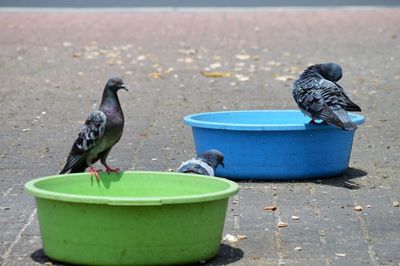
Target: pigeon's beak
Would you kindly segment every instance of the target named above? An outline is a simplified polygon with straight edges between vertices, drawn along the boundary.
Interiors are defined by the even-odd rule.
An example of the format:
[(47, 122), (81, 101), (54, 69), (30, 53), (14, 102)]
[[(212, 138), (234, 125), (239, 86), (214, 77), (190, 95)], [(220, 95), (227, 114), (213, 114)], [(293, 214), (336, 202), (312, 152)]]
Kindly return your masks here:
[(120, 87), (120, 88), (125, 90), (128, 91), (128, 89), (127, 89), (125, 84), (121, 84)]
[(221, 162), (221, 165), (224, 169), (224, 162)]

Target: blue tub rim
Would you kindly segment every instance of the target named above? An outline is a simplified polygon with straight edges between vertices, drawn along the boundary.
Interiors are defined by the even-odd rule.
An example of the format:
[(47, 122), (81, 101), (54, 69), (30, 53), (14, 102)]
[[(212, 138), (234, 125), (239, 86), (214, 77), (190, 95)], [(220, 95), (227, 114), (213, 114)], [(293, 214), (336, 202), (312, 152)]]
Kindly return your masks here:
[[(198, 128), (202, 128), (222, 130), (249, 131), (284, 131), (307, 130), (336, 129), (337, 128), (327, 124), (292, 123), (284, 124), (255, 124), (233, 123), (216, 122), (212, 122), (201, 120), (196, 119), (196, 117), (216, 114), (239, 113), (252, 113), (259, 112), (263, 113), (266, 112), (270, 113), (274, 112), (295, 113), (301, 113), (301, 110), (235, 110), (231, 111), (227, 111), (207, 112), (191, 114), (184, 117), (184, 122), (186, 125)], [(364, 116), (356, 114), (349, 112), (349, 116), (353, 122), (357, 125), (362, 125), (365, 121)]]

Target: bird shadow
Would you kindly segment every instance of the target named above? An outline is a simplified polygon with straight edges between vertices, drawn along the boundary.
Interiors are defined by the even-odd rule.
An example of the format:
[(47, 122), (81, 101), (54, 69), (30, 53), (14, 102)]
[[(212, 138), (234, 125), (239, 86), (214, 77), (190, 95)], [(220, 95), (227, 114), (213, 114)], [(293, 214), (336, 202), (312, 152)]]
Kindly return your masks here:
[(308, 181), (317, 184), (321, 184), (338, 187), (342, 187), (350, 189), (358, 189), (362, 187), (362, 185), (354, 181), (354, 179), (360, 178), (368, 175), (369, 174), (365, 171), (357, 168), (348, 168), (344, 173), (338, 176), (331, 177), (322, 179), (310, 180)]
[(72, 265), (59, 262), (48, 257), (45, 253), (43, 249), (38, 249), (31, 254), (31, 259), (36, 262), (41, 264), (45, 264), (46, 262), (50, 262), (52, 265), (57, 266), (63, 266)]
[(221, 244), (219, 252), (216, 256), (211, 259), (206, 261), (207, 262), (202, 262), (191, 264), (189, 265), (194, 265), (198, 266), (203, 265), (201, 266), (220, 265), (227, 265), (235, 262), (238, 261), (243, 258), (244, 254), (243, 250), (242, 249), (225, 244)]
[[(244, 253), (241, 249), (230, 246), (231, 245), (221, 244), (219, 252), (215, 257), (205, 262), (194, 263), (192, 264), (187, 264), (192, 266), (199, 265), (205, 266), (212, 265), (227, 265), (235, 262), (244, 257)], [(54, 260), (48, 257), (45, 253), (43, 249), (38, 249), (31, 254), (31, 259), (36, 262), (42, 264), (49, 262), (55, 266), (68, 266), (73, 265)]]
[(255, 180), (251, 179), (245, 180), (234, 180), (244, 184), (249, 183), (307, 183), (311, 183), (329, 185), (331, 186), (342, 187), (350, 189), (358, 189), (363, 186), (352, 180), (363, 177), (369, 174), (366, 171), (356, 168), (349, 167), (343, 174), (335, 176), (320, 178), (309, 179), (289, 180)]
[(91, 185), (93, 186), (97, 185), (99, 188), (101, 185), (102, 184), (105, 188), (109, 189), (110, 188), (112, 183), (114, 182), (118, 182), (121, 178), (124, 172), (110, 173), (101, 172), (99, 175), (100, 179), (100, 181), (98, 181), (95, 179), (97, 178), (91, 177)]

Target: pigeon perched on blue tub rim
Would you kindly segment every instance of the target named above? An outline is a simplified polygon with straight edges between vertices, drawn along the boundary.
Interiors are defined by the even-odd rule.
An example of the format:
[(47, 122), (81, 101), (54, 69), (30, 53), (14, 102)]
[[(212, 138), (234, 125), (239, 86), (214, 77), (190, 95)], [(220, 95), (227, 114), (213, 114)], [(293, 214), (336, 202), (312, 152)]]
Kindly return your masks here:
[(216, 168), (220, 165), (224, 168), (224, 157), (222, 153), (217, 150), (213, 149), (207, 151), (196, 157), (190, 160), (183, 162), (179, 168), (178, 168), (177, 172), (186, 173), (191, 173), (203, 175), (214, 176)]
[(103, 171), (94, 169), (93, 164), (100, 159), (101, 164), (105, 167), (107, 172), (119, 172), (118, 168), (112, 169), (106, 162), (107, 157), (111, 149), (120, 139), (122, 135), (124, 126), (124, 117), (117, 94), (118, 90), (123, 89), (127, 91), (127, 89), (121, 78), (116, 77), (108, 79), (103, 92), (101, 103), (99, 109), (91, 113), (87, 119), (78, 136), (74, 142), (66, 163), (60, 173), (63, 174), (69, 171), (71, 173), (83, 172), (89, 167), (91, 176), (95, 176), (98, 181), (99, 177), (98, 172)]
[(318, 64), (310, 66), (302, 73), (298, 79), (294, 81), (292, 88), (292, 93), (295, 101), (298, 105), (301, 111), (312, 119), (310, 123), (314, 123), (314, 120), (322, 120), (331, 125), (347, 130), (353, 130), (358, 127), (352, 122), (347, 113), (347, 111), (361, 111), (360, 107), (349, 99), (342, 87), (336, 83), (342, 76), (342, 70), (341, 66), (335, 63), (327, 63), (325, 64)]

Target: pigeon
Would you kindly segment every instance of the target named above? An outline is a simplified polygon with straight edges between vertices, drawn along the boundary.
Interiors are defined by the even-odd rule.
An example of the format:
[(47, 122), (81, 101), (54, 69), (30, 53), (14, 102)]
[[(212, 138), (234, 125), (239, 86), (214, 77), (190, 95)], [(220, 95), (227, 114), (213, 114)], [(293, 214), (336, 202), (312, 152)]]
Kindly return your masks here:
[(203, 175), (214, 176), (215, 169), (220, 165), (224, 168), (224, 157), (222, 153), (217, 150), (214, 149), (206, 151), (199, 156), (187, 161), (183, 162), (176, 172), (185, 173), (191, 173)]
[(118, 90), (123, 89), (128, 91), (121, 78), (115, 77), (108, 80), (104, 89), (101, 102), (99, 109), (91, 113), (87, 119), (78, 136), (74, 142), (66, 163), (60, 173), (63, 174), (69, 171), (71, 173), (84, 172), (89, 166), (91, 177), (95, 176), (99, 181), (99, 172), (103, 170), (96, 170), (92, 165), (100, 159), (101, 164), (105, 167), (107, 172), (119, 172), (118, 168), (112, 169), (106, 162), (107, 157), (111, 149), (120, 139), (123, 133), (124, 121), (124, 117), (117, 94)]
[(314, 124), (314, 120), (322, 120), (329, 124), (344, 130), (355, 130), (357, 127), (348, 116), (347, 111), (361, 111), (360, 107), (349, 99), (341, 86), (336, 83), (342, 76), (342, 70), (341, 66), (335, 63), (328, 63), (324, 64), (318, 64), (310, 66), (302, 73), (298, 79), (293, 82), (292, 89), (292, 93), (295, 101), (303, 113), (313, 119), (309, 122)]

